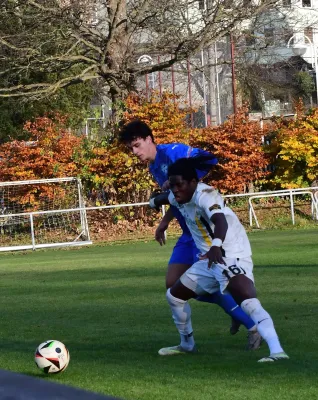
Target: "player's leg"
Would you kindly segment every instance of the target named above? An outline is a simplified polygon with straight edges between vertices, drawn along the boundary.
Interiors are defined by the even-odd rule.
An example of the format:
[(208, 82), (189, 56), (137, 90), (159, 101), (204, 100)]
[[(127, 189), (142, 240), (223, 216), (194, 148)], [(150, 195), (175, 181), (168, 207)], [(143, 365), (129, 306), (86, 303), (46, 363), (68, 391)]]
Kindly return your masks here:
[[(249, 332), (253, 333), (249, 338), (247, 349), (252, 350), (258, 349), (262, 340), (257, 333), (254, 321), (241, 309), (230, 294), (223, 294), (219, 291), (212, 294), (206, 294), (203, 296), (197, 296), (194, 298), (198, 301), (206, 302), (219, 305), (232, 319), (232, 324), (230, 328), (231, 335), (237, 333), (241, 324), (243, 324)], [(196, 247), (192, 238), (184, 234), (179, 239), (174, 248), (170, 259), (166, 276), (166, 289), (171, 288), (183, 274), (193, 264), (198, 261), (197, 254), (198, 256), (199, 251)]]
[(245, 313), (230, 294), (223, 294), (219, 291), (215, 292), (215, 293), (203, 296), (198, 296), (194, 299), (204, 302), (214, 303), (220, 306), (226, 313), (232, 317), (232, 324), (230, 328), (230, 333), (234, 335), (238, 332), (240, 325), (243, 324), (246, 328), (248, 330), (256, 329), (254, 321)]
[[(238, 305), (230, 294), (223, 294), (223, 296), (219, 290), (216, 293), (199, 296), (195, 295), (194, 299), (203, 302), (213, 303), (217, 304), (224, 309), (225, 312), (232, 317), (232, 324), (230, 328), (231, 335), (237, 333), (241, 323), (245, 326), (248, 331), (248, 341), (246, 346), (246, 350), (256, 350), (261, 346), (262, 339), (257, 330), (255, 323)], [(189, 267), (187, 264), (169, 264), (166, 277), (166, 285), (168, 290), (178, 280)]]
[[(167, 294), (166, 296), (172, 312), (172, 317), (180, 335), (180, 345), (160, 349), (158, 354), (165, 356), (196, 352), (196, 350), (191, 320), (191, 309), (188, 300), (198, 295), (201, 295), (207, 293), (213, 293), (219, 289), (219, 284), (213, 275), (212, 271), (207, 268), (207, 262), (205, 261), (199, 261), (191, 266), (171, 288), (167, 290)], [(208, 289), (206, 291), (203, 286)]]
[(218, 280), (222, 291), (226, 289), (230, 292), (235, 300), (240, 304), (242, 308), (251, 318), (257, 326), (257, 329), (259, 333), (268, 344), (271, 355), (260, 360), (261, 362), (270, 361), (275, 361), (281, 359), (288, 359), (287, 355), (282, 348), (271, 317), (258, 300), (254, 283), (253, 271), (253, 264), (251, 258), (240, 260), (233, 260), (233, 262), (226, 260), (227, 267), (217, 265), (216, 274)]
[(166, 297), (172, 313), (172, 317), (180, 335), (180, 344), (176, 346), (166, 347), (159, 350), (159, 355), (166, 356), (177, 355), (196, 352), (191, 319), (191, 308), (187, 300), (195, 296), (194, 292), (186, 287), (178, 280), (171, 289), (169, 288), (166, 293)]
[(248, 332), (247, 335), (247, 343), (245, 347), (247, 351), (259, 349), (262, 343), (262, 338), (257, 329), (257, 325), (255, 323), (242, 309), (235, 301), (231, 294), (223, 294), (219, 291), (218, 291), (210, 295), (204, 296), (198, 296), (194, 299), (201, 301), (206, 301), (211, 303), (214, 298), (214, 302), (224, 309), (225, 312), (232, 317), (232, 323), (230, 329), (230, 333), (233, 335), (237, 333), (242, 323), (245, 326)]
[(174, 262), (176, 263), (169, 263), (168, 266), (166, 274), (166, 289), (168, 289), (172, 287), (179, 279), (183, 274), (187, 270), (191, 267), (192, 264), (180, 263)]
[(187, 269), (191, 267), (194, 263), (193, 258), (193, 240), (191, 236), (184, 234), (183, 233), (176, 243), (173, 249), (168, 265), (166, 276), (166, 288), (168, 289), (172, 287), (179, 279)]

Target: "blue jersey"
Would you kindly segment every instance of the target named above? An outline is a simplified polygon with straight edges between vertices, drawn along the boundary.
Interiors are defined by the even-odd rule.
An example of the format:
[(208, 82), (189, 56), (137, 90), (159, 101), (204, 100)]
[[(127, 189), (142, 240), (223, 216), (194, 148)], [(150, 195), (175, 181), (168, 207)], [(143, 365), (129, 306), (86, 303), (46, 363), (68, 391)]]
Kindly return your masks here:
[[(155, 180), (161, 187), (168, 179), (168, 167), (176, 161), (181, 158), (187, 158), (196, 156), (201, 155), (211, 155), (211, 154), (201, 149), (196, 148), (180, 143), (173, 143), (171, 144), (167, 144), (157, 145), (157, 153), (154, 161), (150, 164), (149, 169)], [(189, 230), (186, 224), (184, 219), (176, 207), (172, 206), (171, 207), (173, 214), (177, 219), (182, 229), (184, 234), (191, 235)], [(197, 172), (199, 179), (205, 176), (207, 172), (197, 170)], [(208, 162), (212, 165), (217, 164), (217, 158), (214, 158)]]

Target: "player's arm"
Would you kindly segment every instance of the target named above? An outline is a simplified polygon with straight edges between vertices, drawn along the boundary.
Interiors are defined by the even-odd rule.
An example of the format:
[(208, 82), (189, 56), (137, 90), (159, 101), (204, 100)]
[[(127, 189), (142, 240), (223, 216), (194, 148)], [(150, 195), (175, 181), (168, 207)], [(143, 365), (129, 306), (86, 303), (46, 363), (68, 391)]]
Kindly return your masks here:
[(224, 206), (222, 197), (215, 191), (212, 188), (211, 191), (206, 192), (200, 199), (200, 206), (204, 209), (205, 213), (210, 219), (214, 226), (214, 236), (212, 241), (212, 245), (209, 251), (205, 254), (200, 257), (200, 259), (209, 259), (208, 267), (210, 268), (213, 263), (225, 264), (222, 255), (222, 251), (221, 247), (226, 236), (228, 228), (228, 224), (225, 216), (223, 212), (223, 208)]
[(209, 251), (203, 255), (198, 258), (203, 259), (209, 259), (208, 267), (210, 268), (212, 265), (212, 263), (225, 264), (224, 260), (223, 260), (221, 247), (225, 238), (228, 227), (227, 221), (223, 213), (217, 213), (212, 216), (211, 219), (215, 227), (214, 232), (214, 237), (212, 241), (212, 245)]
[[(155, 233), (155, 238), (159, 243), (161, 246), (166, 243), (165, 242), (165, 232), (168, 227), (169, 224), (174, 217), (174, 216), (171, 209), (169, 207), (169, 209), (162, 219)], [(169, 192), (162, 192), (164, 193), (157, 194), (155, 197), (151, 198), (149, 204), (153, 207), (158, 208), (163, 205), (170, 204), (171, 200), (171, 194), (169, 198)]]
[(157, 193), (155, 191), (154, 195), (152, 195), (149, 201), (149, 206), (152, 208), (159, 209), (160, 206), (170, 204), (169, 201), (169, 192), (165, 192)]
[(206, 254), (206, 255), (209, 260), (209, 267), (214, 263), (225, 264), (222, 255), (221, 247), (225, 238), (228, 227), (227, 221), (223, 213), (217, 213), (212, 216), (211, 219), (215, 227), (214, 232), (214, 238), (212, 241), (212, 245), (210, 249)]
[[(207, 156), (211, 157), (212, 158), (208, 161), (207, 162), (208, 165), (211, 165), (211, 168), (218, 163), (218, 159), (211, 153), (206, 151), (199, 148), (192, 148), (192, 149), (190, 153), (190, 157)], [(207, 170), (197, 170), (197, 174), (199, 179), (201, 179), (205, 176), (206, 176), (209, 171)]]
[(168, 228), (169, 224), (174, 217), (174, 216), (171, 209), (169, 208), (168, 210), (161, 220), (155, 232), (155, 239), (161, 246), (166, 243), (165, 238), (165, 232)]

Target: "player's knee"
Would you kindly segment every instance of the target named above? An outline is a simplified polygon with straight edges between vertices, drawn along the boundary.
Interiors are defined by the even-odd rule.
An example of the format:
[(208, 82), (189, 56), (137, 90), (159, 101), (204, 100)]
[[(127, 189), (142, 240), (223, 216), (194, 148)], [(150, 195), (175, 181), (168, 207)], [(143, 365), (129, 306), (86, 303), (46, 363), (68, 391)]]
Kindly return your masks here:
[(172, 295), (169, 287), (166, 292), (166, 298), (170, 306), (177, 306), (184, 302), (184, 301), (175, 296)]
[(261, 308), (261, 304), (259, 300), (256, 298), (250, 298), (245, 300), (241, 303), (241, 307), (244, 312), (248, 315), (251, 315), (256, 312)]
[(248, 278), (243, 275), (239, 275), (230, 279), (229, 283), (227, 287), (228, 290), (237, 303), (240, 304), (244, 301), (249, 299), (256, 298), (256, 290), (253, 282)]

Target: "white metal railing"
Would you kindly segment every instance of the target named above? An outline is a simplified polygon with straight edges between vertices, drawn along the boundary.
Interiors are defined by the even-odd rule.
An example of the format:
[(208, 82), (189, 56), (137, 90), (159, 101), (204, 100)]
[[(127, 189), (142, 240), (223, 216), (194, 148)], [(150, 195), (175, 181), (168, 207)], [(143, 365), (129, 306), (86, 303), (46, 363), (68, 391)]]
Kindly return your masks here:
[[(141, 206), (146, 206), (150, 204), (147, 202), (141, 202), (143, 203), (122, 204), (107, 206), (79, 207), (78, 208), (66, 209), (52, 210), (29, 212), (10, 214), (4, 214), (0, 215), (0, 227), (2, 224), (1, 220), (10, 218), (11, 220), (16, 217), (29, 217), (30, 225), (30, 234), (31, 244), (27, 245), (11, 246), (4, 246), (0, 247), (0, 251), (25, 250), (30, 249), (35, 250), (41, 248), (55, 247), (66, 246), (75, 246), (91, 244), (93, 243), (90, 239), (89, 230), (87, 222), (86, 215), (88, 210), (95, 210), (110, 209), (126, 207)], [(70, 242), (56, 243), (37, 243), (34, 225), (34, 217), (41, 215), (51, 215), (58, 214), (69, 213), (72, 212), (76, 212), (85, 213), (85, 224), (81, 227), (82, 231), (77, 237), (74, 241)], [(84, 234), (87, 240), (81, 241), (77, 240)], [(165, 210), (162, 206), (162, 212), (164, 216)]]
[[(272, 194), (254, 195), (250, 196), (249, 200), (249, 214), (250, 226), (253, 226), (253, 217), (257, 227), (260, 228), (260, 225), (256, 215), (255, 210), (252, 203), (253, 200), (258, 198), (275, 197), (284, 197), (289, 196), (290, 200), (291, 216), (293, 226), (295, 223), (294, 200), (294, 196), (299, 195), (303, 195), (308, 194), (311, 198), (311, 208), (312, 218), (318, 220), (318, 203), (317, 198), (313, 192), (305, 189), (301, 190), (294, 189), (296, 190), (289, 190), (271, 193)], [(313, 190), (316, 188), (312, 188)]]
[[(4, 214), (0, 215), (0, 226), (5, 225), (1, 222), (3, 218), (25, 217), (29, 216), (30, 222), (30, 233), (31, 245), (0, 247), (0, 251), (6, 251), (26, 249), (32, 249), (34, 250), (38, 248), (62, 246), (62, 245), (73, 246), (83, 245), (92, 243), (89, 237), (89, 230), (86, 224), (85, 231), (78, 235), (76, 239), (72, 242), (62, 243), (57, 243), (37, 244), (34, 228), (34, 216), (49, 214), (49, 215), (73, 212), (85, 212), (85, 220), (87, 211), (96, 210), (111, 209), (127, 207), (147, 206), (149, 202), (141, 202), (139, 203), (123, 204), (99, 206), (83, 207), (68, 209), (41, 211), (10, 214)], [(292, 223), (295, 224), (294, 196), (299, 195), (309, 195), (311, 199), (311, 210), (313, 219), (318, 220), (318, 187), (312, 187), (310, 188), (304, 188), (273, 191), (253, 193), (227, 195), (223, 196), (226, 199), (244, 197), (248, 197), (250, 226), (253, 226), (253, 219), (254, 219), (257, 227), (260, 228), (260, 227), (253, 204), (254, 199), (270, 197), (284, 197), (288, 196), (290, 200), (291, 214)], [(88, 240), (81, 241), (77, 241), (84, 232)], [(164, 216), (165, 210), (164, 205), (162, 208), (162, 213)]]
[(271, 197), (284, 197), (289, 196), (290, 200), (291, 211), (291, 215), (292, 223), (295, 224), (294, 202), (293, 197), (296, 195), (301, 195), (308, 194), (311, 198), (311, 211), (313, 219), (318, 219), (318, 186), (313, 187), (301, 188), (290, 189), (286, 189), (273, 191), (266, 191), (254, 193), (250, 193), (227, 195), (222, 196), (226, 199), (229, 198), (248, 197), (249, 209), (249, 218), (250, 226), (253, 226), (253, 217), (257, 227), (260, 228), (259, 224), (252, 201), (253, 199)]
[[(90, 238), (86, 215), (85, 206), (83, 202), (82, 188), (80, 179), (73, 177), (66, 177), (64, 178), (36, 179), (34, 180), (2, 182), (0, 184), (1, 197), (0, 218), (0, 234), (0, 238), (8, 239), (12, 236), (11, 244), (7, 245), (6, 241), (0, 244), (0, 251), (4, 251), (28, 249), (33, 249), (45, 247), (54, 247), (66, 245), (79, 245), (92, 243)], [(38, 185), (36, 184), (46, 185), (52, 183), (58, 185), (62, 183), (74, 183), (74, 185), (66, 186), (73, 190), (72, 197), (74, 193), (77, 198), (79, 203), (69, 204), (66, 212), (70, 213), (73, 209), (69, 207), (79, 206), (75, 209), (79, 212), (75, 219), (77, 221), (71, 221), (73, 230), (76, 223), (77, 232), (71, 231), (75, 235), (71, 238), (69, 234), (65, 235), (65, 242), (59, 241), (55, 232), (66, 232), (64, 226), (58, 226), (53, 224), (46, 229), (46, 234), (48, 231), (52, 232), (52, 226), (54, 226), (55, 234), (51, 234), (50, 239), (51, 243), (47, 243), (43, 239), (46, 235), (37, 235), (40, 231), (35, 232), (36, 228), (34, 221), (35, 216), (43, 214), (53, 215), (59, 213), (60, 210), (50, 210), (34, 212), (15, 212), (7, 209), (5, 202), (14, 200), (18, 195), (18, 187), (29, 185)], [(18, 232), (16, 235), (11, 233), (18, 227)], [(11, 195), (10, 187), (15, 188)], [(23, 233), (19, 232), (20, 227), (23, 227)], [(64, 219), (69, 223), (68, 217)], [(20, 233), (20, 239), (16, 239)], [(28, 237), (28, 232), (30, 236), (30, 240)], [(45, 232), (45, 229), (40, 232)], [(78, 241), (80, 237), (82, 240)]]
[(32, 184), (40, 184), (51, 183), (64, 182), (79, 181), (79, 179), (74, 177), (67, 177), (63, 178), (57, 178), (39, 179), (33, 180), (17, 181), (13, 181), (1, 182), (0, 187), (6, 186), (18, 186)]

